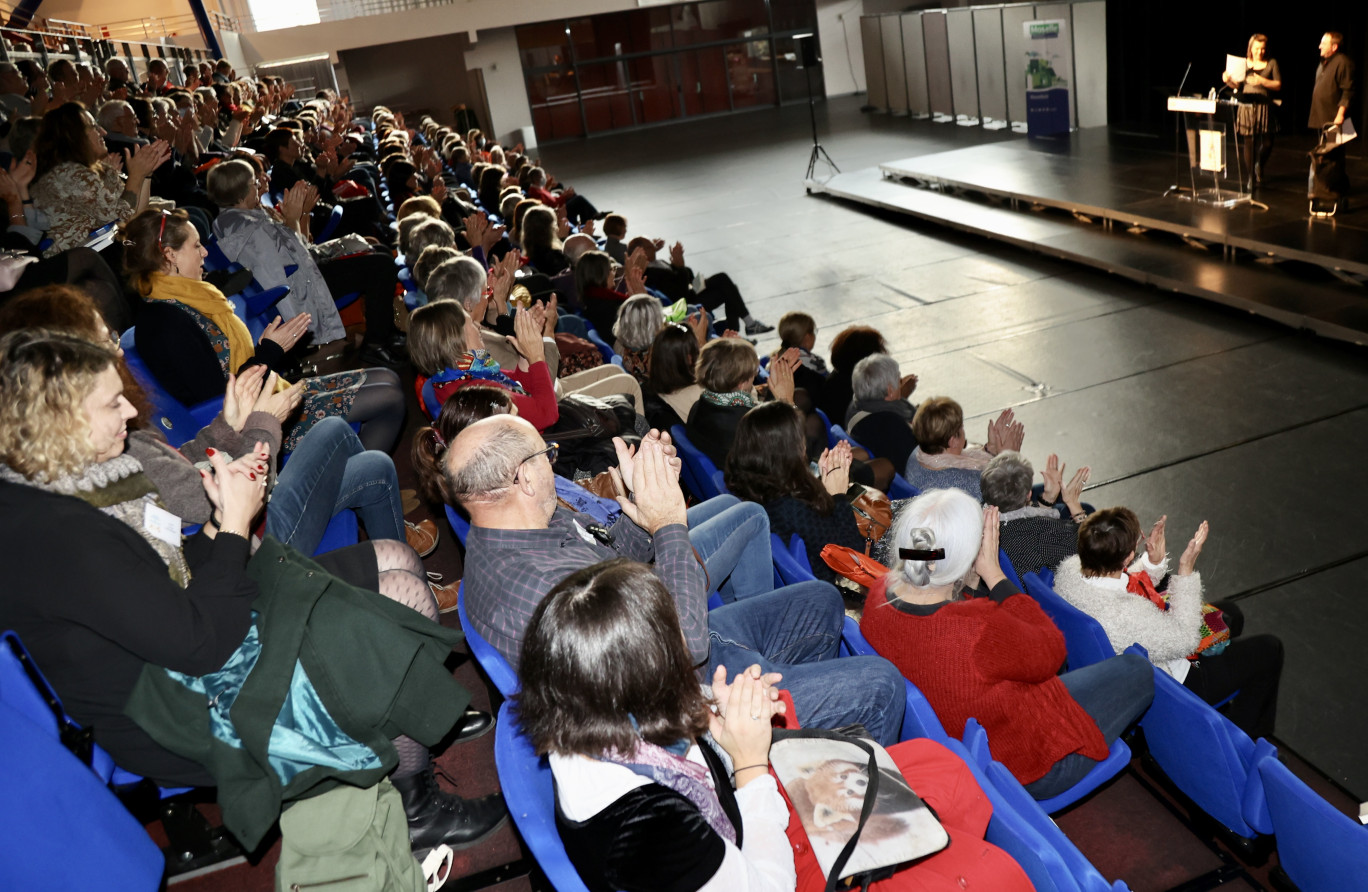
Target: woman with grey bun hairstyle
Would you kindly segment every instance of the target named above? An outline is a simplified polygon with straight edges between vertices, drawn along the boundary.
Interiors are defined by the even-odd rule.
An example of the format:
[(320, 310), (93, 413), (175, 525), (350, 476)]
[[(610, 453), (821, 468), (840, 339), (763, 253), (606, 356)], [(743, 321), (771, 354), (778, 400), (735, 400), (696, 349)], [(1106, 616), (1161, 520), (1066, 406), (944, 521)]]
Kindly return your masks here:
[(1056, 796), (1073, 786), (1108, 755), (1112, 743), (1148, 708), (1153, 696), (1153, 673), (1146, 659), (1126, 654), (1059, 676), (1066, 654), (1063, 636), (1037, 604), (1006, 579), (998, 563), (999, 509), (982, 509), (972, 497), (957, 489), (925, 491), (899, 511), (891, 533), (897, 558), (890, 573), (869, 588), (860, 628), (870, 643), (924, 693), (948, 733), (959, 737), (968, 718), (975, 717), (988, 733), (993, 753), (1037, 800)]
[(1032, 490), (1034, 471), (1032, 464), (1018, 452), (1009, 450), (996, 455), (988, 464), (980, 478), (981, 493), (984, 504), (998, 508), (1001, 514), (1000, 545), (1019, 576), (1055, 567), (1077, 552), (1078, 526), (1090, 513), (1080, 501), (1082, 490), (1090, 475), (1090, 467), (1081, 467), (1067, 485), (1062, 485), (1064, 466), (1060, 464), (1057, 455), (1051, 454), (1042, 473), (1045, 481), (1042, 494), (1036, 499)]

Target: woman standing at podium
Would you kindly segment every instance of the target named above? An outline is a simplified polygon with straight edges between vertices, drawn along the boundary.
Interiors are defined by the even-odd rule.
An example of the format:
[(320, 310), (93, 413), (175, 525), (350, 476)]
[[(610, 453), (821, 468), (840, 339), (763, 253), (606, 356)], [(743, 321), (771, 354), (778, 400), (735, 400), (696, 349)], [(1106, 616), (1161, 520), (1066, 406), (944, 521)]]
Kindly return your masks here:
[(1267, 36), (1258, 32), (1248, 39), (1246, 59), (1246, 73), (1243, 81), (1235, 81), (1228, 71), (1222, 75), (1227, 86), (1237, 90), (1240, 104), (1236, 124), (1236, 135), (1241, 138), (1240, 149), (1246, 190), (1252, 190), (1256, 184), (1261, 184), (1263, 172), (1273, 147), (1276, 126), (1272, 111), (1273, 96), (1281, 89), (1282, 83), (1277, 61), (1266, 56)]

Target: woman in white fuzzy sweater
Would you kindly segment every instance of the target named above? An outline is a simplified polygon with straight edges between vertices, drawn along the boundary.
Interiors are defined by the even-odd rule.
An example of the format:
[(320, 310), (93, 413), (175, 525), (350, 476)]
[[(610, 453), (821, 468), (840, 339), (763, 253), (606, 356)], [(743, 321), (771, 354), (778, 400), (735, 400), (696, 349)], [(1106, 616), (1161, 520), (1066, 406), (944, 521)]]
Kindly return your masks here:
[[(1232, 602), (1219, 602), (1232, 638), (1222, 652), (1189, 660), (1201, 642), (1202, 584), (1194, 566), (1209, 532), (1204, 520), (1180, 557), (1176, 574), (1170, 576), (1162, 597), (1167, 603), (1163, 610), (1142, 591), (1144, 580), (1131, 578), (1143, 570), (1156, 590), (1169, 573), (1165, 544), (1165, 518), (1161, 517), (1143, 540), (1137, 515), (1124, 506), (1096, 512), (1078, 527), (1078, 554), (1063, 561), (1056, 572), (1054, 588), (1061, 597), (1099, 621), (1117, 654), (1135, 642), (1146, 648), (1152, 662), (1206, 701), (1215, 705), (1240, 692), (1222, 711), (1252, 738), (1272, 735), (1283, 656), (1281, 640), (1269, 634), (1240, 637), (1244, 617)], [(1143, 541), (1146, 552), (1137, 558), (1137, 550)]]

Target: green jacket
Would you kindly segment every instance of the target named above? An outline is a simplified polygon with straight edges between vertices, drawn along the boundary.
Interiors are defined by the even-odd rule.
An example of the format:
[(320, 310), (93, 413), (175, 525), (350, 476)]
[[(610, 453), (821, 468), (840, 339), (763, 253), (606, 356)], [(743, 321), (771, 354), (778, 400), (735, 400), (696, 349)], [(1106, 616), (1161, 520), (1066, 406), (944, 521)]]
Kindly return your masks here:
[[(237, 748), (211, 735), (209, 710), (204, 696), (187, 688), (158, 667), (146, 666), (124, 710), (163, 747), (206, 766), (216, 779), (224, 824), (247, 850), (255, 848), (279, 816), (283, 802), (316, 795), (342, 782), (366, 788), (376, 783), (398, 763), (391, 739), (404, 734), (428, 746), (437, 743), (459, 719), (469, 702), (469, 694), (457, 684), (443, 664), (462, 633), (436, 624), (404, 605), (339, 580), (297, 552), (269, 537), (248, 563), (247, 573), (261, 588), (253, 606), (261, 639), (261, 655), (231, 706), (231, 718), (243, 745)], [(283, 785), (267, 759), (267, 744), (289, 689), (297, 660), (340, 729), (376, 753), (382, 767), (347, 771), (315, 765)]]

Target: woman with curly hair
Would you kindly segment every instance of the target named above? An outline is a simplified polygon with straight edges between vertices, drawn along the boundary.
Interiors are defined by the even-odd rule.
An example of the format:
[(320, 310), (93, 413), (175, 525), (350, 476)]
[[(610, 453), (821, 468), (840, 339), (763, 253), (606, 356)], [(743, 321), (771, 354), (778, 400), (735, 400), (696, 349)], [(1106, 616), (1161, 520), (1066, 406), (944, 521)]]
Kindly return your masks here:
[(104, 140), (105, 132), (83, 104), (72, 100), (45, 114), (34, 145), (37, 161), (35, 179), (29, 190), (37, 207), (46, 212), (50, 221), (48, 234), (54, 243), (44, 252), (47, 258), (87, 242), (91, 232), (111, 222), (128, 220), (148, 206), (151, 173), (170, 157), (170, 146), (162, 139), (126, 152), (122, 158), (107, 155)]

